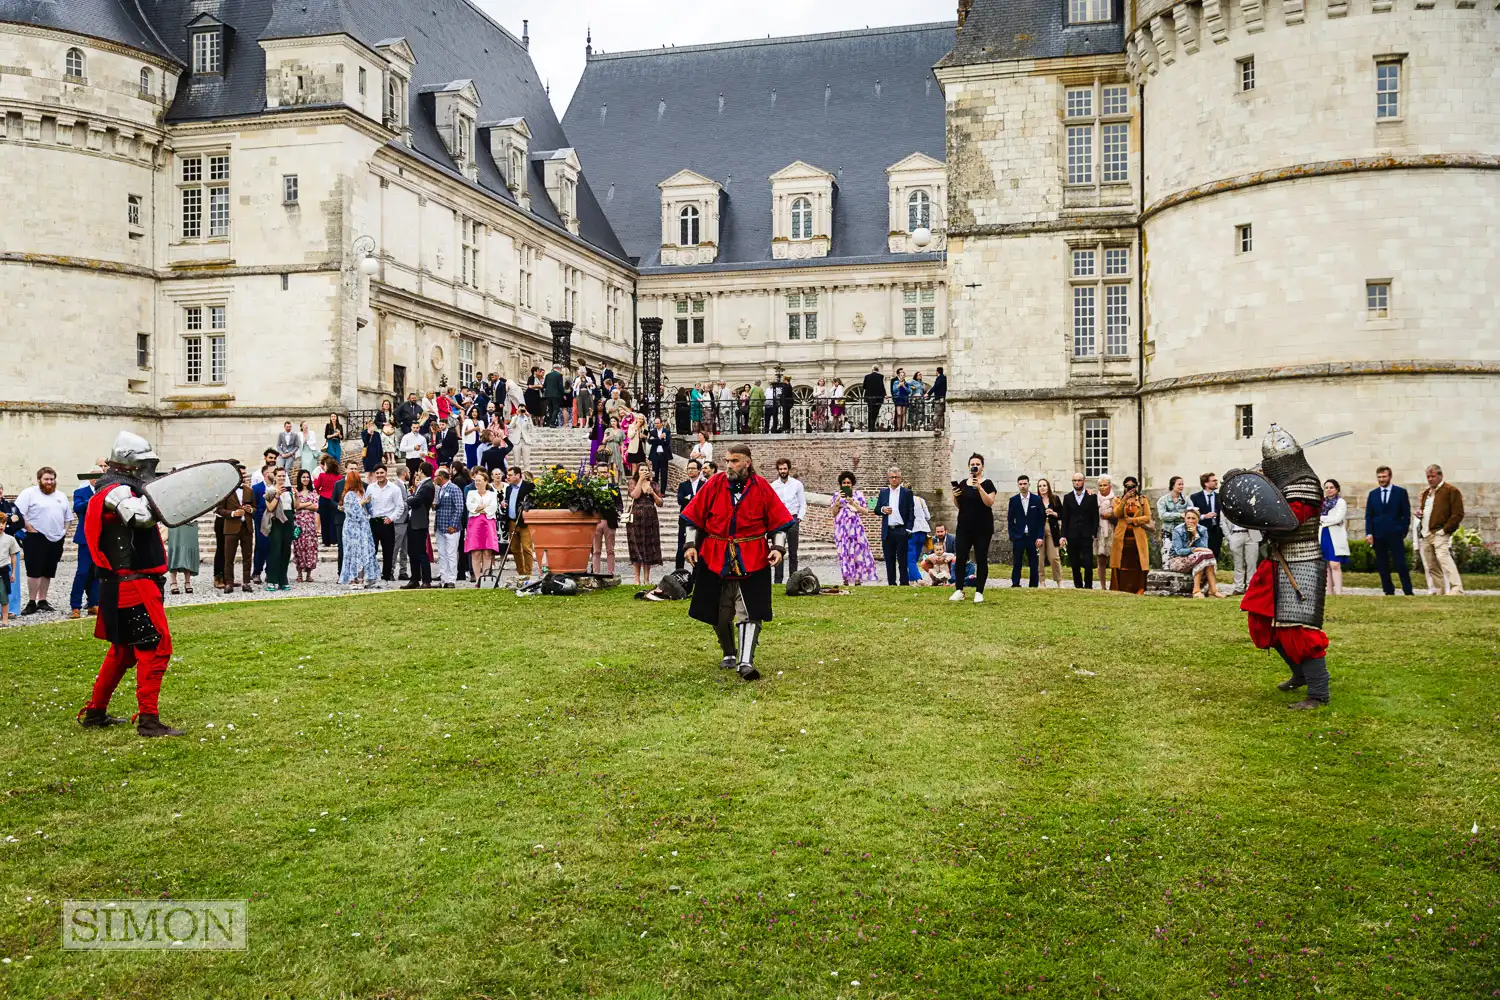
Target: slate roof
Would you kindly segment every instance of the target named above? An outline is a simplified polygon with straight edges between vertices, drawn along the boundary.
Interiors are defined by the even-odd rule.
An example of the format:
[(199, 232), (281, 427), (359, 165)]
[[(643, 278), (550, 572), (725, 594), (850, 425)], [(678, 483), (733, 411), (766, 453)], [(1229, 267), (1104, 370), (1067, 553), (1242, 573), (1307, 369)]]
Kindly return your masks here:
[[(373, 49), (380, 41), (404, 37), (418, 60), (411, 83), (408, 116), (413, 132), (413, 148), (392, 144), (467, 184), (443, 144), (431, 116), (432, 99), (421, 91), (463, 79), (473, 80), (481, 99), (481, 118), (486, 121), (523, 116), (532, 134), (531, 149), (547, 150), (570, 146), (523, 43), (466, 0), (192, 0), (0, 0), (0, 20), (44, 25), (114, 41), (172, 57), (186, 65), (190, 54), (187, 24), (206, 10), (231, 29), (226, 47), (226, 75), (197, 77), (185, 73), (168, 116), (168, 123), (265, 114), (265, 56), (260, 40), (345, 34)], [(576, 195), (582, 240), (623, 261), (629, 261), (583, 175)], [(500, 171), (489, 155), (488, 137), (481, 133), (476, 144), (480, 186), (492, 197), (514, 204)], [(534, 164), (528, 186), (533, 214), (571, 239), (546, 194), (539, 164)]]
[[(945, 105), (931, 68), (953, 46), (953, 22), (824, 34), (592, 55), (563, 120), (617, 234), (644, 272), (711, 271), (942, 259), (942, 253), (889, 255), (888, 167), (917, 151), (945, 160)], [(771, 258), (772, 217), (770, 175), (799, 160), (836, 175), (831, 256), (809, 261), (776, 261)], [(661, 267), (660, 183), (686, 167), (722, 184), (719, 261), (709, 266)]]
[(1071, 56), (1124, 53), (1123, 0), (1114, 0), (1114, 21), (1072, 26), (1067, 24), (1067, 0), (973, 0), (973, 6), (957, 36), (953, 50), (938, 65), (947, 66), (994, 62), (1019, 59), (1045, 59)]
[(135, 0), (0, 0), (0, 22), (12, 22), (45, 27), (122, 44), (163, 58), (176, 59), (155, 32)]

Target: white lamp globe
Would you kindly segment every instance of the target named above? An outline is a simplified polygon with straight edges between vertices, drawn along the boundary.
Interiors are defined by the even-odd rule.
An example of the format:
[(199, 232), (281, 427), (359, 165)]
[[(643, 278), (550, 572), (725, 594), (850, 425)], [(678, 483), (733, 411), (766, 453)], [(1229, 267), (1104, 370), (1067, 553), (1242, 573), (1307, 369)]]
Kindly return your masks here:
[(924, 248), (931, 244), (932, 240), (932, 233), (930, 229), (926, 227), (919, 227), (910, 233), (913, 245), (919, 248)]
[(367, 255), (360, 260), (359, 264), (359, 268), (362, 273), (367, 276), (374, 276), (379, 273), (380, 267), (380, 262), (378, 258), (373, 255)]

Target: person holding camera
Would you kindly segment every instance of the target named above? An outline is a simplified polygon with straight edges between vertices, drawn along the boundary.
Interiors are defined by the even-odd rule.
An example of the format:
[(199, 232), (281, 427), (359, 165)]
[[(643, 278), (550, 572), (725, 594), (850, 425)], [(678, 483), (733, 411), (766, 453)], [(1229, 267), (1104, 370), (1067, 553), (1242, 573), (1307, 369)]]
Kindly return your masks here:
[[(974, 587), (974, 604), (984, 603), (983, 591), (988, 577), (988, 555), (994, 528), (993, 507), (997, 497), (996, 487), (989, 479), (983, 479), (984, 459), (980, 453), (972, 453), (968, 461), (969, 475), (966, 481), (952, 480), (953, 496), (958, 512), (954, 565), (956, 569), (965, 566), (970, 557), (970, 549), (975, 566)], [(955, 575), (955, 591), (949, 601), (962, 601), (964, 597), (964, 573), (958, 570)]]

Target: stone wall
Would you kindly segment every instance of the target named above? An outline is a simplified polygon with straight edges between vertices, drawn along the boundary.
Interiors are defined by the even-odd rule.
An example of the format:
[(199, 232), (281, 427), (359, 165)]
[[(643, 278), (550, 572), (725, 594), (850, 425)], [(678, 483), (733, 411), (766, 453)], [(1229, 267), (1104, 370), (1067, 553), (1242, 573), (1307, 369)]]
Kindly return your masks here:
[(807, 491), (829, 494), (837, 490), (839, 473), (853, 469), (858, 458), (856, 475), (860, 489), (870, 492), (887, 484), (886, 469), (893, 464), (901, 468), (905, 483), (931, 502), (946, 491), (950, 478), (949, 439), (924, 432), (879, 432), (799, 436), (781, 435), (727, 435), (714, 441), (715, 458), (722, 470), (729, 444), (740, 442), (750, 445), (757, 470), (768, 478), (775, 475), (775, 461), (785, 457), (792, 462), (793, 474), (802, 480)]

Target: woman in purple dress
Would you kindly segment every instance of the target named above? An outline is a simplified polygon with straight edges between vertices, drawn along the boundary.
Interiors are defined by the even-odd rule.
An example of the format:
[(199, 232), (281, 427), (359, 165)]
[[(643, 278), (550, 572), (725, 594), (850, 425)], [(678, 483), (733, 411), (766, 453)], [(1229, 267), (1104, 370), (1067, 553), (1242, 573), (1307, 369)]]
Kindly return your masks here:
[(830, 505), (835, 509), (834, 534), (840, 570), (845, 586), (855, 586), (867, 582), (874, 582), (878, 579), (874, 557), (860, 514), (860, 510), (868, 510), (868, 503), (864, 495), (855, 489), (856, 478), (853, 472), (847, 471), (839, 475), (839, 490), (834, 495)]

